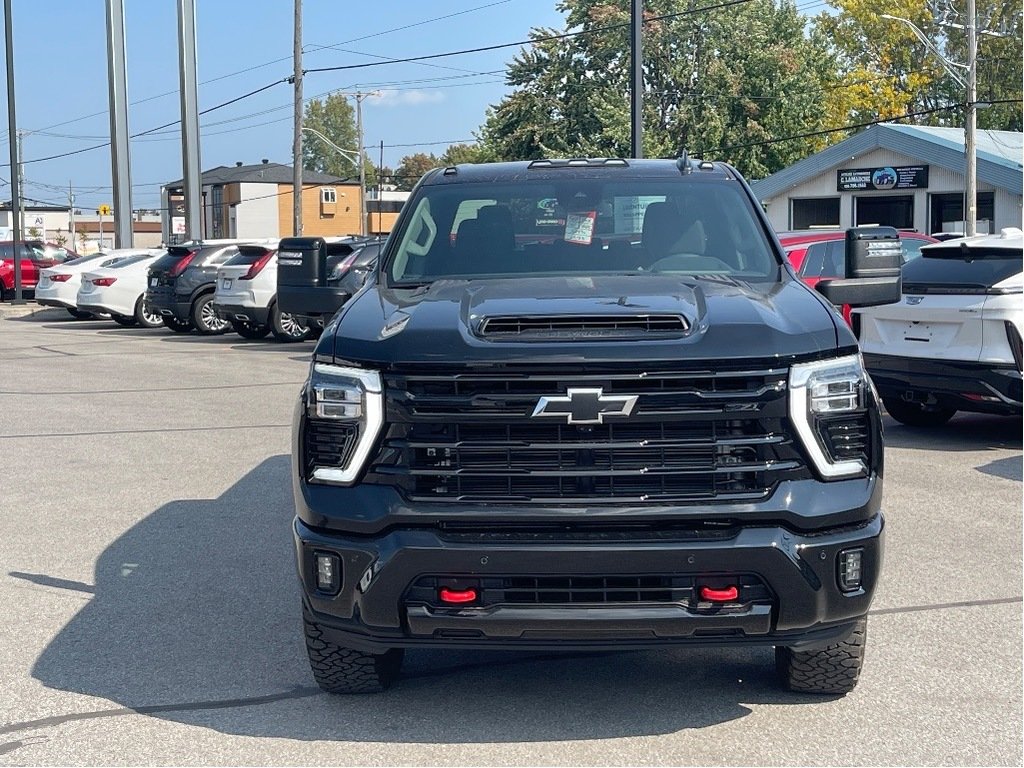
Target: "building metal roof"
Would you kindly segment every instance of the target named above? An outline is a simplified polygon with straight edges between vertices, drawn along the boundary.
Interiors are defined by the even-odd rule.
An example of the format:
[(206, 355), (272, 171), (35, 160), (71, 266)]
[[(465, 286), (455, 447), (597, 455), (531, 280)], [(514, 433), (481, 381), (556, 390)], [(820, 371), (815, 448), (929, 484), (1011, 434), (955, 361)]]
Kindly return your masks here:
[[(219, 166), (201, 173), (201, 186), (219, 185), (239, 182), (244, 183), (261, 183), (288, 184), (292, 183), (293, 166), (276, 163), (262, 162), (258, 164), (226, 166)], [(303, 170), (303, 184), (332, 184), (357, 183), (357, 181), (309, 170)], [(163, 186), (172, 189), (181, 188), (184, 183), (183, 178), (168, 183)]]
[[(847, 163), (851, 157), (859, 156), (878, 148), (888, 149), (958, 173), (965, 173), (964, 129), (883, 123), (868, 128), (862, 132), (806, 158), (764, 179), (750, 183), (755, 195), (762, 200), (769, 200), (813, 178)], [(986, 130), (979, 129), (977, 133), (978, 180), (1018, 195), (1022, 194), (1022, 152), (1024, 148), (1024, 134), (1017, 132)]]

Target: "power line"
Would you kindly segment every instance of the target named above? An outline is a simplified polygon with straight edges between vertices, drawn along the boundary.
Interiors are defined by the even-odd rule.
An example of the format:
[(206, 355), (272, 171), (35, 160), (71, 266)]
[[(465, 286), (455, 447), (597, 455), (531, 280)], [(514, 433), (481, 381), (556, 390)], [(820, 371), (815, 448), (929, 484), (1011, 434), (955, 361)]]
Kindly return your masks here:
[[(526, 45), (535, 45), (539, 43), (576, 37), (629, 27), (629, 22), (583, 30), (536, 37), (530, 39), (507, 43), (399, 59), (389, 59), (385, 61), (317, 68), (303, 69), (304, 74), (311, 73), (352, 70), (397, 63), (412, 63), (454, 56), (485, 52)], [(730, 7), (752, 2), (752, 0), (727, 0), (720, 3), (679, 12), (648, 17), (642, 21), (646, 24), (655, 21), (691, 15), (696, 13)]]

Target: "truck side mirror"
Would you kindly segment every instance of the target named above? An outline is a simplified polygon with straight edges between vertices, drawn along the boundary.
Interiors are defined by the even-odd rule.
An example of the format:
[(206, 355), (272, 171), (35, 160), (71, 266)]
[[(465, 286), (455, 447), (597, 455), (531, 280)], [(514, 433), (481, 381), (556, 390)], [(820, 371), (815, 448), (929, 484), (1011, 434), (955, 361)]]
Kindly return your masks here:
[(901, 281), (902, 247), (897, 230), (891, 227), (870, 226), (849, 229), (846, 233), (845, 253), (846, 279), (821, 280), (815, 288), (835, 306), (848, 305), (855, 307), (865, 307), (900, 302), (902, 288)]

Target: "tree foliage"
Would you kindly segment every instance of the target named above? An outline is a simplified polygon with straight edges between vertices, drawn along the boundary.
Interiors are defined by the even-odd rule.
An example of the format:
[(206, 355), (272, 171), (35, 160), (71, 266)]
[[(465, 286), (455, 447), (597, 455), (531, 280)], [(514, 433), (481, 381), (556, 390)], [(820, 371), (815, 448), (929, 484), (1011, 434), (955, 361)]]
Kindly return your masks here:
[[(355, 153), (358, 141), (353, 109), (344, 95), (330, 94), (324, 100), (312, 99), (305, 106), (304, 125), (323, 134), (332, 142), (343, 149)], [(352, 156), (346, 157), (310, 132), (305, 132), (303, 139), (303, 168), (345, 178), (358, 176), (358, 168)]]
[[(962, 126), (966, 90), (951, 77), (934, 51), (930, 51), (906, 23), (881, 17), (885, 14), (912, 21), (941, 54), (958, 63), (966, 63), (966, 31), (948, 25), (965, 23), (949, 0), (828, 0), (837, 13), (823, 13), (814, 20), (815, 34), (826, 42), (837, 63), (833, 86), (829, 88), (828, 108), (829, 120), (838, 125), (885, 119), (909, 113), (935, 111), (919, 116), (913, 121), (922, 124)], [(1007, 37), (979, 36), (978, 100), (1021, 99), (1021, 4), (1015, 0), (977, 0), (981, 26), (993, 25), (1005, 30)], [(978, 126), (1021, 131), (1021, 105), (1003, 104), (978, 112)]]
[[(835, 64), (821, 39), (805, 35), (804, 21), (791, 1), (757, 0), (709, 11), (705, 6), (718, 4), (707, 0), (647, 0), (644, 30), (644, 154), (653, 157), (675, 157), (682, 149), (709, 158), (730, 160), (751, 177), (765, 176), (807, 154), (813, 146), (808, 140), (758, 145), (778, 137), (812, 131), (824, 125), (824, 85)], [(563, 0), (558, 7), (566, 16), (566, 28), (583, 34), (555, 40), (541, 40), (557, 31), (537, 28), (531, 33), (537, 42), (514, 58), (506, 75), (513, 92), (490, 110), (481, 132), (483, 150), (498, 158), (513, 159), (560, 156), (628, 156), (630, 143), (629, 81), (629, 0)]]
[(433, 154), (416, 153), (402, 158), (394, 176), (394, 184), (398, 190), (411, 190), (423, 175), (428, 171), (441, 165), (442, 161)]

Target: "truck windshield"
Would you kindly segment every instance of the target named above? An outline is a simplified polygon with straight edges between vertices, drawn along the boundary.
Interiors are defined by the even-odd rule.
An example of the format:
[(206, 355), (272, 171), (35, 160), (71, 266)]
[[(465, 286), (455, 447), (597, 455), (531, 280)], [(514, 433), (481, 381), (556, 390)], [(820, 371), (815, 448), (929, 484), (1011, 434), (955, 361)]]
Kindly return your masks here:
[(621, 181), (573, 178), (564, 182), (460, 183), (421, 187), (410, 208), (388, 266), (389, 281), (398, 286), (425, 283), (440, 279), (506, 278), (572, 274), (662, 274), (757, 281), (779, 280), (779, 263), (746, 195), (734, 182), (681, 182), (670, 177)]

